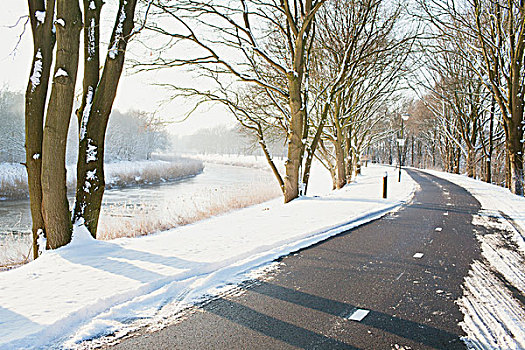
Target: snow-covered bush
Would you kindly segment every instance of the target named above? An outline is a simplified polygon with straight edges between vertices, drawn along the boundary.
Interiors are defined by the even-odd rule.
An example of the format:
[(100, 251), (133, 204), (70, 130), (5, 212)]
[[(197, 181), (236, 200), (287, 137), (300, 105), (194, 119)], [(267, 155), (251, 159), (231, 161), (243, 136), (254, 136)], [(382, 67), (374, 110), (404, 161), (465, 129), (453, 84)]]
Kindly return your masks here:
[(142, 160), (151, 159), (152, 152), (166, 150), (168, 143), (168, 137), (162, 123), (155, 119), (155, 117), (147, 113), (138, 111), (131, 111), (124, 114), (115, 109), (111, 115), (109, 122), (105, 148), (105, 160), (109, 162), (124, 160), (128, 161), (135, 160)]

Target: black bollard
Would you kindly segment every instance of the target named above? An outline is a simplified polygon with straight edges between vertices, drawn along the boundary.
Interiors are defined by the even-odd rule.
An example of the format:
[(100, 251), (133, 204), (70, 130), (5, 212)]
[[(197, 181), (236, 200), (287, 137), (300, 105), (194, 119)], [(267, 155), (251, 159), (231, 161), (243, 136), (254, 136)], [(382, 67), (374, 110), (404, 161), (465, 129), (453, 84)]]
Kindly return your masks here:
[(388, 175), (385, 171), (385, 174), (383, 178), (383, 198), (387, 198), (387, 181)]

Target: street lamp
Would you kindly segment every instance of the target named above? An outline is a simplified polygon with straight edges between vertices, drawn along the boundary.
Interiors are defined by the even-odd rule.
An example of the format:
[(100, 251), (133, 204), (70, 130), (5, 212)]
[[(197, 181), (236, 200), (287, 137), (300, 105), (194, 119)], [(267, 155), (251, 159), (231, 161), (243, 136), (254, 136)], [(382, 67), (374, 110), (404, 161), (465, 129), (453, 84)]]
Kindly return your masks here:
[(398, 182), (400, 182), (401, 178), (402, 157), (402, 153), (401, 151), (402, 147), (404, 149), (405, 142), (404, 135), (404, 121), (408, 120), (410, 116), (406, 113), (405, 113), (401, 115), (401, 129), (400, 138), (397, 139), (398, 145), (398, 150), (399, 162), (398, 160), (399, 167), (398, 178)]

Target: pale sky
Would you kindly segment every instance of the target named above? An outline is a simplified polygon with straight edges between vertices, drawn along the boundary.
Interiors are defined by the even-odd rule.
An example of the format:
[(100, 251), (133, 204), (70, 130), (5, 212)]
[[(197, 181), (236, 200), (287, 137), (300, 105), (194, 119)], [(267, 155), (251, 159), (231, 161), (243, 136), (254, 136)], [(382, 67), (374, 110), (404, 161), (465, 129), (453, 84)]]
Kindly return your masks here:
[[(7, 87), (11, 90), (23, 92), (26, 87), (29, 75), (32, 55), (32, 43), (29, 23), (17, 48), (17, 42), (23, 30), (24, 18), (15, 28), (8, 28), (15, 24), (20, 17), (27, 14), (27, 2), (18, 0), (1, 0), (10, 4), (3, 4), (0, 18), (0, 87)], [(114, 107), (124, 112), (131, 109), (137, 109), (149, 112), (156, 112), (158, 116), (166, 120), (179, 120), (191, 106), (183, 105), (180, 101), (160, 106), (169, 96), (165, 90), (152, 85), (154, 82), (194, 81), (193, 76), (189, 73), (173, 69), (144, 74), (132, 75), (124, 73), (119, 85)], [(221, 124), (234, 124), (233, 118), (220, 106), (201, 109), (185, 122), (170, 124), (168, 128), (173, 134), (190, 134), (200, 128), (211, 127)], [(101, 11), (107, 16), (112, 16), (105, 21), (109, 23), (114, 16), (109, 7), (110, 0)], [(103, 30), (100, 41), (107, 41), (110, 35), (111, 23), (109, 29)], [(126, 57), (138, 57), (131, 44)], [(81, 84), (82, 74), (79, 70), (78, 83)], [(102, 51), (101, 61), (103, 62), (106, 51)]]

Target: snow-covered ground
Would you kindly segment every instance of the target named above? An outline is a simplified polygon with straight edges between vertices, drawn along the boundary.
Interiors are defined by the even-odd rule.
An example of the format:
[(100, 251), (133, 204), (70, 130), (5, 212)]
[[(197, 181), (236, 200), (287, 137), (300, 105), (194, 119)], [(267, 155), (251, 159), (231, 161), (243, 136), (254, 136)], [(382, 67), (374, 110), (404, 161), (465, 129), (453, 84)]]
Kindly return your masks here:
[[(72, 244), (59, 249), (45, 252), (41, 258), (20, 268), (2, 273), (0, 281), (0, 349), (14, 348), (71, 347), (83, 340), (119, 331), (137, 319), (156, 319), (168, 308), (172, 313), (182, 310), (223, 286), (241, 281), (253, 270), (267, 265), (277, 258), (379, 217), (397, 208), (412, 197), (417, 185), (406, 175), (401, 185), (397, 182), (394, 168), (368, 166), (355, 182), (341, 190), (318, 196), (330, 183), (330, 177), (312, 174), (311, 194), (286, 205), (279, 199), (157, 234), (134, 239), (124, 238), (108, 241), (96, 241), (80, 228), (76, 228)], [(382, 178), (386, 171), (389, 175), (389, 198), (382, 199)]]
[(457, 301), (465, 317), (461, 325), (467, 335), (464, 340), (471, 349), (525, 349), (525, 311), (524, 307), (525, 281), (525, 198), (513, 195), (509, 190), (463, 176), (434, 171), (427, 171), (432, 174), (443, 178), (464, 187), (480, 202), (483, 210), (475, 216), (473, 224), (485, 227), (496, 227), (506, 234), (485, 234), (484, 230), (480, 229), (477, 236), (480, 242), (483, 259), (472, 263), (470, 272), (463, 285), (464, 295)]
[[(201, 161), (196, 159), (179, 158), (175, 158), (168, 161), (161, 160), (145, 161), (122, 161), (105, 164), (105, 173), (106, 189), (121, 187), (132, 185), (141, 184), (158, 183), (181, 178), (198, 174), (203, 171), (203, 165)], [(4, 200), (14, 198), (24, 198), (28, 196), (27, 183), (27, 175), (25, 167), (21, 164), (7, 163), (0, 163), (0, 200)], [(69, 190), (73, 190), (76, 185), (76, 165), (72, 164), (66, 167), (67, 171), (67, 186)]]
[[(237, 166), (256, 168), (270, 171), (268, 163), (264, 156), (244, 155), (239, 155), (231, 154), (233, 155), (213, 154), (183, 154), (182, 157), (194, 159), (209, 163)], [(273, 159), (276, 166), (280, 171), (284, 169), (284, 164), (285, 158), (276, 157)]]

